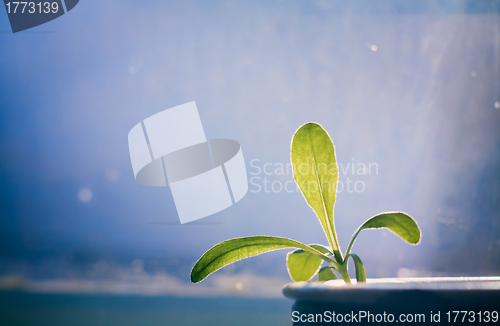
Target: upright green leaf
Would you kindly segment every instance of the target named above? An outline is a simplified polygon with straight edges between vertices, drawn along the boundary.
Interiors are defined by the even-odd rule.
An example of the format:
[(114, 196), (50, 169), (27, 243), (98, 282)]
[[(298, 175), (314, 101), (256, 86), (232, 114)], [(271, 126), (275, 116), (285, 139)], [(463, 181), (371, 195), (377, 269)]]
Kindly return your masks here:
[(359, 282), (366, 282), (366, 275), (364, 267), (362, 262), (360, 258), (355, 254), (348, 254), (350, 255), (346, 256), (346, 260), (350, 257), (352, 257), (355, 265), (356, 276), (356, 280)]
[(327, 266), (322, 268), (321, 268), (319, 272), (318, 273), (318, 281), (326, 281), (331, 280), (338, 279), (337, 275), (336, 275), (331, 266)]
[(248, 257), (252, 257), (270, 251), (288, 248), (298, 248), (315, 255), (335, 266), (339, 266), (336, 262), (319, 251), (302, 243), (286, 238), (266, 236), (255, 236), (253, 237), (247, 237), (231, 239), (218, 244), (207, 251), (196, 263), (191, 272), (191, 281), (194, 283), (200, 282), (210, 274), (225, 266), (234, 262)]
[(361, 225), (353, 235), (346, 253), (348, 255), (359, 232), (366, 229), (387, 228), (407, 242), (411, 244), (418, 244), (421, 237), (421, 233), (417, 224), (413, 218), (407, 214), (402, 212), (385, 212), (377, 215), (371, 218)]
[(291, 158), (293, 166), (293, 172), (294, 178), (306, 200), (315, 212), (319, 219), (330, 244), (333, 250), (337, 261), (341, 262), (342, 258), (338, 244), (334, 226), (334, 216), (333, 216), (338, 177), (338, 169), (335, 154), (335, 149), (329, 136), (325, 130), (319, 125), (315, 123), (307, 123), (298, 129), (293, 136), (291, 148)]

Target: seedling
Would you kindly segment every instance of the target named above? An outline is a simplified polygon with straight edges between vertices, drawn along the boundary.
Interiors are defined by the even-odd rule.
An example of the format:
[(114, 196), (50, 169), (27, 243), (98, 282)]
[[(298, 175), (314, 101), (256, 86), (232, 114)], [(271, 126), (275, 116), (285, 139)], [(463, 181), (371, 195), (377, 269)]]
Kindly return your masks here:
[[(317, 273), (320, 280), (338, 279), (337, 272), (346, 284), (351, 282), (348, 272), (348, 261), (351, 257), (354, 263), (357, 282), (366, 282), (365, 270), (361, 260), (357, 255), (350, 252), (359, 233), (365, 229), (387, 228), (410, 244), (417, 245), (421, 237), (420, 229), (412, 217), (402, 212), (386, 212), (373, 216), (364, 223), (354, 232), (346, 251), (343, 256), (339, 245), (334, 225), (334, 207), (336, 195), (338, 176), (338, 170), (334, 146), (328, 134), (318, 123), (307, 123), (300, 127), (293, 136), (291, 147), (291, 157), (294, 178), (307, 202), (315, 212), (328, 239), (329, 247), (317, 244), (307, 245), (287, 238), (268, 236), (255, 236), (231, 239), (218, 244), (206, 252), (197, 262), (191, 272), (191, 281), (195, 283), (200, 282), (212, 273), (225, 266), (239, 260), (279, 249), (292, 248), (297, 249), (287, 254), (287, 265), (290, 276), (295, 281), (306, 281), (310, 279)], [(322, 261), (326, 261), (328, 266), (321, 268)]]

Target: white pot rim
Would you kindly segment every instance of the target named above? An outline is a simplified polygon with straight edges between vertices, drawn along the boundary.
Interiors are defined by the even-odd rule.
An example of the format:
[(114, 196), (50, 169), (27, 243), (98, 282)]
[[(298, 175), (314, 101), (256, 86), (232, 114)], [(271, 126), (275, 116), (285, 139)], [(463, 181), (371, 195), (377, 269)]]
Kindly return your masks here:
[(336, 280), (321, 282), (298, 282), (286, 284), (283, 290), (283, 294), (290, 299), (299, 300), (335, 301), (340, 302), (360, 302), (371, 301), (391, 293), (416, 290), (421, 291), (438, 292), (447, 295), (452, 295), (458, 291), (462, 292), (467, 291), (500, 291), (500, 277), (496, 276), (492, 277), (423, 277), (401, 278), (389, 278), (367, 279), (367, 283), (360, 283), (346, 284), (341, 280)]

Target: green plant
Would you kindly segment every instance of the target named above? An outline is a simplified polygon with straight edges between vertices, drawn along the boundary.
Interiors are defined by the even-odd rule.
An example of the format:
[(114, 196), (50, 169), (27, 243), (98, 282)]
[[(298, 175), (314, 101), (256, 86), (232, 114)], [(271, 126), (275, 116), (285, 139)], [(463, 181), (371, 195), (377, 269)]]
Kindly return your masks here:
[[(191, 282), (196, 283), (202, 281), (210, 274), (223, 267), (236, 261), (261, 254), (270, 251), (288, 248), (296, 248), (296, 250), (287, 254), (287, 265), (290, 276), (295, 281), (305, 281), (310, 279), (318, 272), (318, 280), (324, 280), (337, 279), (336, 270), (346, 283), (351, 283), (348, 271), (348, 259), (353, 258), (357, 282), (366, 282), (365, 270), (361, 260), (357, 255), (350, 252), (360, 231), (367, 229), (387, 228), (410, 244), (418, 244), (421, 236), (419, 228), (413, 218), (402, 212), (388, 212), (379, 214), (369, 219), (356, 230), (351, 239), (346, 252), (342, 255), (334, 226), (334, 208), (338, 177), (338, 170), (334, 146), (328, 134), (318, 123), (308, 123), (298, 128), (293, 137), (291, 147), (291, 156), (294, 178), (306, 200), (318, 217), (328, 240), (329, 247), (317, 244), (308, 245), (286, 238), (267, 236), (255, 236), (231, 239), (218, 244), (206, 252), (197, 262), (191, 272)], [(326, 261), (329, 265), (320, 269), (322, 261)]]

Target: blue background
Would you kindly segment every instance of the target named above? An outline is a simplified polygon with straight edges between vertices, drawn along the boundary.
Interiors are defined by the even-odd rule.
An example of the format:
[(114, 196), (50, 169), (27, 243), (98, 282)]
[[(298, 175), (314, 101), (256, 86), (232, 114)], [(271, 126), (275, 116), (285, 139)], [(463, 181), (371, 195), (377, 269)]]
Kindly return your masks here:
[[(89, 280), (113, 278), (117, 270), (153, 275), (162, 272), (187, 285), (189, 272), (195, 261), (211, 246), (228, 238), (263, 234), (289, 237), (305, 243), (327, 243), (319, 223), (299, 192), (251, 192), (236, 205), (192, 225), (175, 225), (177, 215), (169, 188), (144, 187), (134, 182), (126, 136), (135, 123), (168, 108), (195, 100), (208, 138), (231, 138), (241, 143), (249, 176), (285, 183), (292, 175), (257, 175), (253, 165), (288, 163), (291, 136), (304, 122), (315, 121), (326, 127), (336, 147), (339, 164), (376, 163), (379, 172), (361, 176), (346, 169), (339, 180), (363, 181), (364, 192), (340, 192), (335, 209), (337, 233), (344, 251), (352, 232), (367, 218), (383, 211), (402, 210), (414, 216), (423, 233), (421, 244), (413, 248), (386, 231), (365, 231), (353, 249), (364, 261), (368, 277), (462, 275), (497, 275), (500, 270), (500, 131), (500, 110), (494, 107), (500, 100), (500, 8), (498, 1), (411, 2), (331, 1), (210, 1), (106, 1), (86, 0), (58, 19), (21, 33), (11, 33), (6, 12), (0, 11), (0, 276), (15, 276), (25, 280)], [(221, 272), (236, 281), (241, 274), (287, 281), (284, 251), (245, 260)], [(84, 188), (92, 193), (91, 201), (82, 202), (77, 195)]]

